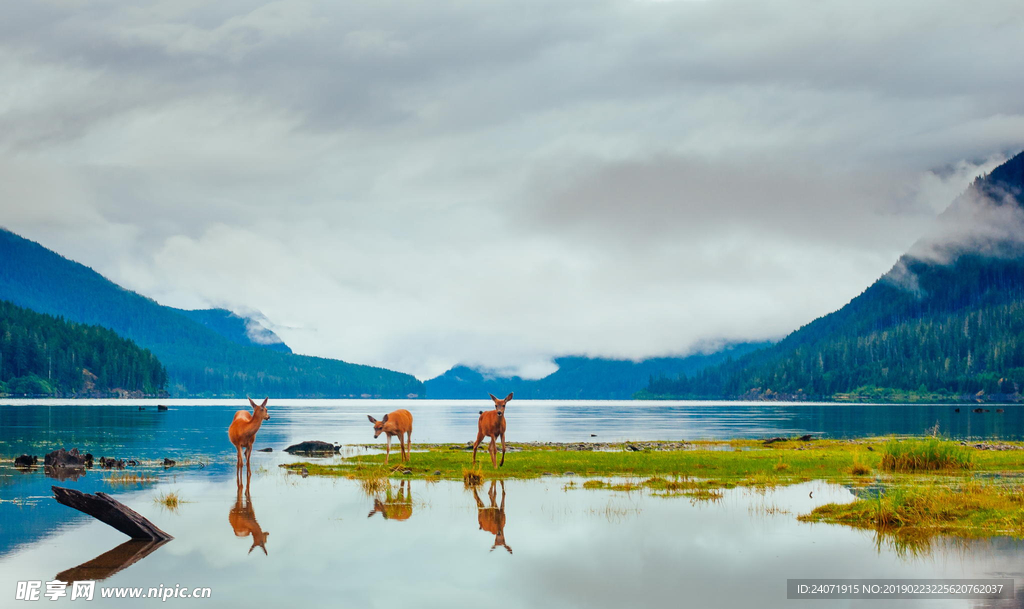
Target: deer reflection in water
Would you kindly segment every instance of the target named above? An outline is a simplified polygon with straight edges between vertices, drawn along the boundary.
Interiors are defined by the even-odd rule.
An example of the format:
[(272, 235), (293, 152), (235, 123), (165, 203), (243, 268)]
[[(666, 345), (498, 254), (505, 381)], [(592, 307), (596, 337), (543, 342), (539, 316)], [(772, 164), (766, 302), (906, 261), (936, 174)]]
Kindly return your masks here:
[(505, 543), (504, 528), (506, 522), (505, 507), (505, 499), (506, 495), (504, 481), (500, 481), (501, 489), (501, 498), (500, 507), (496, 505), (496, 481), (492, 480), (488, 493), (490, 506), (485, 506), (478, 493), (477, 488), (473, 487), (473, 493), (478, 509), (478, 521), (480, 529), (495, 535), (495, 542), (491, 549), (492, 551), (499, 546), (503, 547), (512, 555), (512, 549)]
[(253, 542), (249, 550), (249, 554), (257, 547), (261, 548), (267, 556), (267, 550), (265, 546), (269, 532), (263, 531), (256, 519), (250, 493), (249, 483), (251, 479), (251, 473), (248, 474), (244, 488), (244, 499), (243, 495), (243, 484), (238, 480), (236, 501), (229, 513), (229, 521), (234, 532), (237, 537), (245, 537), (252, 536)]
[(397, 494), (393, 496), (389, 481), (384, 501), (377, 497), (374, 497), (374, 505), (372, 509), (368, 514), (368, 518), (380, 513), (385, 520), (394, 520), (403, 521), (408, 519), (412, 516), (413, 508), (411, 488), (411, 483), (406, 480), (401, 480)]

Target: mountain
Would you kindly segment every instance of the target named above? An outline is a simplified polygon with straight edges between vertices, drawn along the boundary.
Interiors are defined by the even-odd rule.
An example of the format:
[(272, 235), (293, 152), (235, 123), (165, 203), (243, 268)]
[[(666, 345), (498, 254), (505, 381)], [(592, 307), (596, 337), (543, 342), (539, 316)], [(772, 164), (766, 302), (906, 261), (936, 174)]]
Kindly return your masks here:
[(204, 309), (194, 310), (174, 309), (179, 313), (219, 334), (237, 344), (261, 347), (284, 353), (292, 353), (291, 349), (272, 331), (255, 319), (247, 317), (242, 317), (230, 311), (223, 309)]
[(323, 358), (297, 355), (239, 343), (173, 309), (117, 285), (90, 269), (4, 229), (0, 229), (0, 297), (23, 307), (79, 323), (105, 327), (149, 350), (166, 366), (169, 379), (168, 390), (172, 396), (220, 396), (269, 395), (280, 397), (381, 397), (397, 398), (423, 395), (423, 384), (410, 375)]
[(770, 347), (695, 374), (654, 379), (640, 397), (726, 397), (905, 401), (962, 399), (1017, 400), (1024, 385), (1024, 152), (977, 180), (940, 215), (933, 230), (901, 257), (890, 271), (841, 309), (811, 322)]
[(151, 352), (105, 328), (74, 323), (16, 306), (6, 301), (0, 301), (0, 392), (16, 395), (39, 395), (96, 397), (114, 395), (157, 395), (167, 383), (166, 370)]
[(695, 372), (705, 367), (723, 362), (731, 358), (741, 356), (768, 343), (751, 344), (743, 343), (732, 345), (714, 353), (675, 358), (655, 358), (638, 362), (573, 356), (554, 359), (559, 370), (541, 379), (528, 380), (517, 377), (501, 377), (487, 371), (458, 366), (425, 383), (428, 399), (461, 399), (486, 397), (488, 393), (504, 395), (511, 391), (520, 399), (631, 399), (633, 394), (645, 387), (652, 377)]

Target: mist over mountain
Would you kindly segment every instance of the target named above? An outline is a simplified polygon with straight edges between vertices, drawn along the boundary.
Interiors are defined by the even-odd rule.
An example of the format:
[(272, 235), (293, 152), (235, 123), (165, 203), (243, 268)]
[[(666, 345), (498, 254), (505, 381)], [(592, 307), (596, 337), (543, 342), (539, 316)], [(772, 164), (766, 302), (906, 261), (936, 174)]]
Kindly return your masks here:
[(647, 359), (639, 362), (587, 357), (561, 357), (554, 360), (559, 370), (541, 379), (524, 379), (518, 376), (501, 376), (490, 371), (458, 366), (425, 383), (428, 398), (481, 398), (490, 393), (504, 395), (511, 391), (520, 399), (631, 399), (636, 392), (646, 386), (652, 378), (682, 373), (691, 374), (706, 367), (738, 357), (770, 343), (740, 343), (726, 346), (709, 353), (699, 353), (684, 357)]
[(951, 399), (967, 396), (980, 399), (1019, 399), (1024, 377), (1024, 153), (1020, 153), (976, 181), (937, 218), (934, 228), (897, 261), (892, 269), (843, 308), (807, 324), (773, 346), (697, 373), (654, 379), (642, 397), (781, 397), (793, 399)]
[(249, 346), (258, 346), (285, 353), (292, 353), (291, 348), (286, 345), (282, 339), (256, 319), (240, 316), (231, 311), (223, 309), (200, 309), (196, 310), (174, 309), (181, 314), (238, 344)]
[(61, 317), (74, 322), (107, 328), (151, 351), (167, 369), (169, 393), (174, 396), (216, 396), (273, 395), (279, 397), (418, 397), (423, 395), (422, 384), (410, 375), (324, 358), (291, 354), (281, 347), (261, 343), (269, 331), (254, 335), (249, 329), (249, 321), (216, 311), (183, 311), (163, 306), (153, 300), (118, 286), (93, 270), (6, 230), (0, 228), (0, 298), (37, 312)]

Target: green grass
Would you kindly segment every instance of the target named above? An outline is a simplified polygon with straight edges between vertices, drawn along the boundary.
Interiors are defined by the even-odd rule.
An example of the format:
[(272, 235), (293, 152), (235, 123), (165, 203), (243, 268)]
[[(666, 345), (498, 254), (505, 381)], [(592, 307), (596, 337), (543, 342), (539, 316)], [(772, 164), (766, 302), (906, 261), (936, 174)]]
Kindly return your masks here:
[(956, 535), (962, 537), (984, 537), (998, 535), (1024, 537), (1024, 489), (1019, 483), (1006, 485), (970, 479), (948, 484), (937, 484), (933, 481), (894, 486), (886, 489), (876, 497), (862, 498), (848, 504), (826, 504), (799, 518), (801, 521), (835, 523), (877, 530), (881, 535), (918, 541), (937, 535)]
[(807, 443), (781, 442), (765, 447), (758, 441), (694, 442), (694, 450), (666, 450), (630, 451), (625, 449), (602, 451), (579, 451), (558, 447), (521, 445), (519, 450), (507, 453), (504, 467), (493, 468), (486, 457), (473, 466), (471, 453), (459, 445), (433, 445), (413, 454), (410, 463), (383, 465), (383, 455), (360, 455), (329, 463), (300, 462), (281, 466), (297, 470), (305, 466), (311, 475), (365, 478), (402, 475), (403, 470), (410, 469), (409, 477), (463, 480), (469, 472), (483, 480), (536, 478), (546, 475), (560, 476), (569, 471), (583, 478), (614, 477), (647, 479), (654, 476), (721, 480), (737, 484), (758, 486), (795, 483), (815, 479), (830, 481), (856, 480), (874, 471), (896, 474), (926, 471), (954, 475), (968, 471), (1024, 471), (1024, 450), (982, 451), (937, 438), (909, 439), (900, 440), (879, 438), (854, 442), (835, 440), (821, 440)]
[[(297, 470), (306, 467), (311, 475), (340, 476), (358, 480), (369, 493), (384, 486), (390, 478), (406, 478), (461, 480), (469, 488), (487, 480), (575, 475), (563, 490), (633, 492), (664, 496), (683, 496), (698, 501), (721, 499), (724, 488), (747, 487), (762, 493), (774, 487), (813, 480), (841, 483), (858, 489), (870, 482), (883, 485), (880, 497), (863, 498), (846, 505), (828, 504), (800, 517), (803, 521), (835, 523), (876, 530), (879, 538), (902, 552), (916, 552), (928, 547), (935, 535), (950, 534), (963, 537), (997, 535), (1024, 536), (1024, 486), (1017, 477), (1005, 475), (979, 481), (978, 472), (1007, 474), (1024, 473), (1024, 450), (982, 450), (934, 437), (918, 438), (879, 438), (849, 441), (778, 442), (766, 447), (760, 441), (692, 442), (693, 450), (626, 450), (624, 443), (615, 450), (570, 451), (564, 446), (516, 445), (521, 449), (507, 454), (504, 468), (493, 468), (487, 457), (473, 466), (471, 454), (460, 445), (423, 446), (424, 451), (413, 453), (411, 463), (383, 465), (383, 455), (361, 455), (327, 463), (294, 463), (281, 466)], [(1015, 449), (1022, 443), (1004, 443)]]
[(172, 511), (176, 510), (184, 502), (176, 491), (171, 491), (162, 494), (154, 498), (154, 502)]
[[(694, 443), (695, 450), (672, 450), (630, 451), (625, 449), (604, 451), (580, 451), (546, 447), (526, 447), (507, 454), (504, 467), (493, 468), (488, 459), (482, 459), (473, 467), (471, 453), (458, 446), (433, 446), (424, 451), (413, 453), (411, 462), (390, 467), (396, 476), (407, 467), (413, 477), (428, 477), (438, 470), (442, 479), (463, 479), (467, 471), (477, 472), (484, 479), (536, 478), (545, 475), (559, 476), (569, 472), (582, 477), (610, 476), (648, 478), (654, 476), (735, 479), (757, 479), (766, 477), (791, 482), (848, 477), (857, 457), (876, 468), (881, 454), (877, 452), (864, 452), (861, 446), (842, 442), (815, 442), (806, 450), (797, 450), (795, 443), (779, 443), (766, 448), (756, 441)], [(305, 466), (311, 475), (341, 476), (359, 478), (377, 475), (383, 466), (382, 455), (361, 455), (330, 464), (306, 462), (284, 465), (296, 470)]]
[(948, 470), (967, 470), (973, 468), (974, 460), (971, 450), (953, 441), (932, 437), (921, 439), (890, 440), (884, 446), (880, 466), (884, 470), (895, 472), (906, 472)]

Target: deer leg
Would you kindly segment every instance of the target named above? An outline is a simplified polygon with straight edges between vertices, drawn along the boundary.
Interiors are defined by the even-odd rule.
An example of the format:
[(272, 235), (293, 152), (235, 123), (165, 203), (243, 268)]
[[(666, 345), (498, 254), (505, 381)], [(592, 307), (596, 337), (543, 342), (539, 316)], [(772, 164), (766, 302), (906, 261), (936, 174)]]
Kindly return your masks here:
[(236, 445), (237, 455), (237, 462), (236, 469), (240, 470), (242, 468), (243, 462), (242, 452), (242, 448), (241, 444)]
[(505, 435), (503, 432), (501, 435), (502, 454), (500, 466), (503, 466), (505, 458), (506, 448)]
[(406, 452), (404, 438), (404, 434), (400, 433), (397, 436), (400, 445), (401, 457), (401, 461), (403, 464), (406, 460)]
[(245, 450), (246, 471), (251, 474), (251, 461), (252, 443), (246, 445)]
[(492, 462), (492, 468), (497, 468), (496, 459), (496, 454), (497, 450), (496, 443), (497, 437), (492, 437), (490, 441), (489, 447), (489, 451)]
[(412, 462), (411, 461), (411, 429), (408, 433), (407, 431), (406, 439), (406, 443), (408, 455), (408, 461)]
[(476, 460), (477, 450), (485, 435), (481, 432), (478, 432), (477, 438), (473, 446), (473, 463), (476, 464)]
[(391, 441), (391, 436), (389, 435), (387, 436), (386, 445), (386, 457), (385, 464), (388, 464), (389, 460)]

